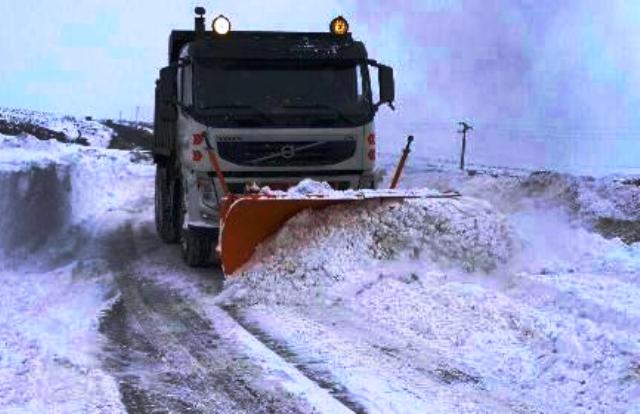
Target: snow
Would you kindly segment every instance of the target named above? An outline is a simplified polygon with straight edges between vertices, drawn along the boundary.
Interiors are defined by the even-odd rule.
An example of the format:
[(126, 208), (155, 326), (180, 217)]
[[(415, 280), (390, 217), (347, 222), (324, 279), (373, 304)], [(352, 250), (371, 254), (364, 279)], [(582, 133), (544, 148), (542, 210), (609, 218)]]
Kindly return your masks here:
[(338, 413), (350, 413), (350, 410), (332, 397), (327, 390), (321, 388), (285, 362), (272, 351), (236, 323), (231, 317), (218, 307), (209, 303), (205, 311), (216, 327), (216, 332), (221, 332), (225, 341), (232, 341), (242, 351), (246, 352), (255, 359), (262, 361), (262, 365), (268, 373), (263, 380), (267, 387), (272, 383), (282, 386), (288, 393), (302, 398), (317, 412)]
[(597, 177), (575, 176), (564, 173), (548, 172), (503, 171), (498, 169), (488, 170), (479, 170), (473, 173), (435, 168), (414, 168), (407, 171), (400, 184), (405, 188), (428, 187), (443, 191), (453, 190), (469, 196), (473, 196), (488, 200), (501, 211), (510, 212), (531, 208), (542, 210), (548, 207), (560, 207), (587, 221), (600, 217), (607, 217), (619, 219), (640, 220), (640, 209), (636, 208), (640, 200), (640, 176), (628, 176), (612, 175)]
[(114, 132), (109, 128), (97, 121), (80, 119), (73, 117), (44, 112), (6, 108), (0, 107), (0, 119), (15, 123), (27, 123), (46, 128), (52, 131), (63, 133), (69, 140), (86, 139), (89, 145), (93, 147), (105, 148), (109, 146)]
[(111, 302), (96, 283), (74, 277), (74, 267), (67, 266), (46, 272), (0, 272), (1, 311), (0, 319), (0, 411), (9, 413), (16, 412), (56, 412), (73, 413), (96, 412), (125, 412), (121, 402), (117, 385), (112, 377), (105, 373), (95, 355), (100, 351), (101, 343), (97, 329), (98, 318)]
[[(8, 177), (10, 173), (26, 172), (49, 167), (58, 175), (58, 182), (68, 182), (70, 210), (69, 224), (78, 224), (89, 221), (106, 211), (119, 209), (139, 196), (139, 187), (126, 185), (128, 180), (144, 177), (150, 180), (154, 173), (154, 167), (149, 163), (133, 163), (135, 154), (130, 152), (65, 144), (54, 140), (41, 141), (31, 136), (12, 137), (0, 134), (0, 176)], [(21, 192), (24, 196), (29, 190), (29, 173), (22, 178)], [(15, 195), (10, 195), (5, 192), (4, 197), (14, 199)], [(42, 204), (43, 214), (49, 206)]]
[(56, 265), (52, 258), (78, 255), (81, 242), (85, 246), (95, 237), (121, 225), (123, 209), (130, 218), (140, 193), (140, 180), (146, 187), (152, 179), (153, 166), (149, 164), (133, 164), (131, 153), (62, 143), (54, 140), (42, 141), (30, 136), (0, 136), (0, 205), (4, 210), (0, 223), (2, 230), (0, 237), (0, 308), (0, 412), (56, 412), (73, 413), (96, 412), (116, 413), (125, 411), (115, 379), (103, 369), (99, 356), (104, 342), (98, 331), (98, 320), (114, 301), (109, 288), (111, 278), (104, 260), (91, 258), (71, 260), (68, 264)]
[[(600, 218), (640, 221), (640, 189), (634, 176), (587, 177), (494, 169), (473, 174), (437, 168), (412, 167), (411, 159), (400, 190), (338, 192), (325, 184), (306, 180), (287, 192), (262, 190), (263, 197), (317, 197), (351, 200), (322, 210), (301, 212), (261, 246), (249, 263), (226, 281), (218, 297), (184, 285), (196, 284), (179, 264), (158, 271), (143, 260), (136, 270), (150, 279), (180, 289), (244, 355), (264, 366), (266, 387), (276, 384), (307, 401), (320, 412), (348, 411), (335, 395), (367, 412), (476, 412), (640, 412), (640, 243), (626, 244), (619, 239), (605, 239), (592, 229)], [(6, 412), (124, 412), (115, 380), (100, 365), (101, 340), (96, 321), (117, 299), (109, 289), (111, 276), (102, 258), (74, 258), (70, 263), (43, 268), (37, 263), (15, 269), (3, 260), (0, 272), (0, 411)], [(6, 248), (4, 235), (27, 233), (31, 241), (40, 237), (31, 230), (40, 227), (44, 233), (39, 249), (74, 254), (80, 243), (94, 243), (125, 222), (152, 228), (153, 165), (133, 162), (129, 152), (43, 141), (28, 136), (0, 137), (0, 205), (5, 211), (0, 248)], [(461, 196), (441, 197), (448, 190), (460, 192)], [(139, 250), (151, 254), (155, 244)], [(76, 230), (85, 238), (74, 239)]]
[(296, 185), (290, 188), (286, 191), (274, 190), (267, 186), (260, 189), (259, 195), (270, 198), (276, 198), (299, 199), (319, 197), (326, 199), (334, 199), (355, 200), (377, 198), (408, 198), (425, 197), (448, 197), (457, 195), (450, 193), (444, 194), (439, 191), (427, 188), (397, 189), (382, 189), (372, 190), (368, 189), (356, 190), (335, 190), (326, 182), (319, 182), (306, 178)]
[(303, 303), (307, 300), (306, 293), (343, 280), (350, 271), (377, 261), (403, 258), (428, 260), (443, 263), (453, 263), (469, 271), (493, 269), (507, 261), (516, 247), (509, 227), (502, 216), (493, 212), (487, 203), (476, 199), (419, 198), (402, 201), (366, 200), (355, 206), (349, 204), (334, 206), (318, 212), (306, 211), (296, 216), (271, 240), (260, 247), (251, 262), (230, 279), (225, 293), (220, 296), (222, 301), (230, 294), (236, 301), (246, 294), (250, 303), (292, 301)]
[[(233, 308), (248, 324), (294, 354), (298, 363), (310, 367), (346, 391), (369, 412), (436, 412), (632, 412), (640, 408), (640, 242), (629, 246), (618, 239), (607, 240), (591, 230), (590, 223), (605, 216), (638, 221), (637, 202), (640, 190), (629, 177), (576, 177), (563, 174), (469, 174), (452, 171), (408, 171), (403, 185), (458, 191), (464, 196), (448, 199), (368, 200), (300, 214), (260, 247), (249, 264), (228, 279), (217, 303)], [(304, 182), (287, 196), (321, 194), (340, 199), (340, 195), (320, 183)]]

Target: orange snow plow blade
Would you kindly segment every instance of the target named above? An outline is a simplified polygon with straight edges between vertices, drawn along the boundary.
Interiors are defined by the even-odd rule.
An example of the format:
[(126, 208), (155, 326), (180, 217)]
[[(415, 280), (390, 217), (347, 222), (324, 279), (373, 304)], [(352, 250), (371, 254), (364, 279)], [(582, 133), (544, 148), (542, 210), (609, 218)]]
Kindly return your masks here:
[(381, 201), (389, 200), (398, 201), (415, 198), (448, 198), (459, 197), (457, 193), (431, 194), (427, 195), (391, 191), (379, 193), (360, 194), (343, 198), (325, 197), (318, 195), (313, 195), (297, 198), (284, 198), (249, 195), (227, 198), (223, 204), (221, 210), (221, 228), (219, 244), (219, 251), (223, 273), (228, 276), (232, 274), (248, 261), (254, 253), (258, 245), (274, 234), (291, 218), (304, 209), (320, 209), (339, 204), (352, 203), (360, 203), (375, 200)]
[(223, 272), (227, 276), (231, 275), (249, 261), (259, 245), (276, 232), (291, 218), (304, 209), (321, 209), (332, 205), (350, 203), (360, 203), (372, 200), (392, 200), (399, 201), (409, 198), (446, 198), (460, 196), (456, 193), (437, 194), (395, 190), (409, 152), (413, 136), (409, 136), (401, 158), (396, 170), (389, 190), (364, 190), (336, 195), (319, 194), (301, 195), (254, 194), (236, 195), (230, 193), (225, 183), (224, 177), (215, 153), (207, 141), (209, 158), (221, 184), (225, 195), (220, 207), (220, 232), (218, 250)]
[(358, 201), (351, 199), (333, 199), (313, 198), (291, 199), (266, 198), (246, 196), (232, 200), (227, 208), (222, 210), (222, 226), (220, 236), (220, 255), (223, 272), (227, 275), (231, 275), (240, 267), (250, 259), (258, 245), (281, 228), (286, 221), (301, 211), (307, 209), (319, 209), (335, 204)]

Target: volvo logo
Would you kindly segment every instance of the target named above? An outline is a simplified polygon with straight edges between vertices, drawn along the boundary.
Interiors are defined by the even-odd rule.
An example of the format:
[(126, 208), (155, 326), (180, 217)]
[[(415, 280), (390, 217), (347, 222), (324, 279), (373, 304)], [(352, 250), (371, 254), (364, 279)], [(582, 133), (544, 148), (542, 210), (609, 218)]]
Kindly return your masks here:
[(280, 154), (282, 158), (286, 159), (290, 159), (294, 157), (295, 155), (295, 149), (293, 145), (286, 145), (281, 147)]
[(328, 141), (313, 141), (309, 142), (298, 142), (289, 144), (285, 144), (279, 147), (273, 146), (273, 152), (267, 154), (258, 158), (250, 160), (249, 163), (257, 165), (270, 161), (280, 159), (289, 160), (306, 151), (326, 144)]

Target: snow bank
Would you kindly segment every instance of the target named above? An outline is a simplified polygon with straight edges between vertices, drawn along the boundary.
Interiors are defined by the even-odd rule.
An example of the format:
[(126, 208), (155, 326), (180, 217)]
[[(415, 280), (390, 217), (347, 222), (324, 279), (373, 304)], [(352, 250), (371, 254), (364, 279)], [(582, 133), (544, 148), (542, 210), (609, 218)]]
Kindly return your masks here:
[(626, 220), (640, 220), (640, 211), (637, 207), (640, 203), (640, 178), (633, 176), (612, 176), (598, 177), (576, 176), (554, 172), (514, 173), (502, 174), (495, 172), (467, 172), (438, 170), (425, 172), (417, 169), (407, 173), (402, 182), (405, 187), (425, 186), (442, 190), (455, 190), (463, 194), (488, 200), (502, 211), (508, 213), (529, 208), (541, 209), (552, 208), (562, 208), (576, 217), (588, 222), (605, 217)]
[(30, 136), (0, 136), (0, 206), (4, 212), (0, 217), (0, 250), (6, 251), (20, 249), (28, 251), (41, 246), (47, 239), (71, 226), (88, 224), (95, 217), (111, 210), (121, 208), (139, 192), (139, 186), (128, 186), (126, 181), (137, 177), (146, 177), (149, 181), (154, 169), (150, 164), (132, 163), (132, 152), (82, 147), (52, 140), (42, 141)]
[(0, 248), (11, 246), (11, 250), (20, 249), (31, 250), (41, 246), (50, 235), (57, 233), (70, 224), (70, 172), (68, 166), (51, 164), (46, 166), (37, 166), (29, 169), (21, 170), (0, 171), (0, 185), (3, 189), (0, 193), (0, 235)]
[(368, 200), (353, 204), (338, 205), (319, 211), (305, 211), (290, 220), (275, 236), (259, 247), (251, 262), (230, 279), (220, 297), (221, 302), (240, 304), (271, 303), (306, 303), (311, 298), (324, 301), (328, 289), (349, 277), (349, 273), (359, 268), (372, 266), (378, 262), (402, 259), (419, 259), (423, 262), (456, 267), (469, 271), (490, 271), (508, 262), (516, 249), (513, 234), (504, 217), (495, 211), (488, 203), (476, 199), (464, 198), (420, 198), (401, 201), (385, 200)]

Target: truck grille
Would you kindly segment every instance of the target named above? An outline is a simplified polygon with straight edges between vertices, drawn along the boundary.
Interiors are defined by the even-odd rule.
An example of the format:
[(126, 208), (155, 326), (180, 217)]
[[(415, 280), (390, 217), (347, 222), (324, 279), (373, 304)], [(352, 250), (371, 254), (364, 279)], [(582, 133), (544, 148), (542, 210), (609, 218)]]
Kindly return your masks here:
[(356, 148), (356, 140), (346, 141), (316, 141), (276, 142), (272, 141), (264, 142), (217, 142), (219, 156), (228, 161), (242, 166), (263, 167), (277, 167), (322, 166), (337, 164), (354, 156)]

